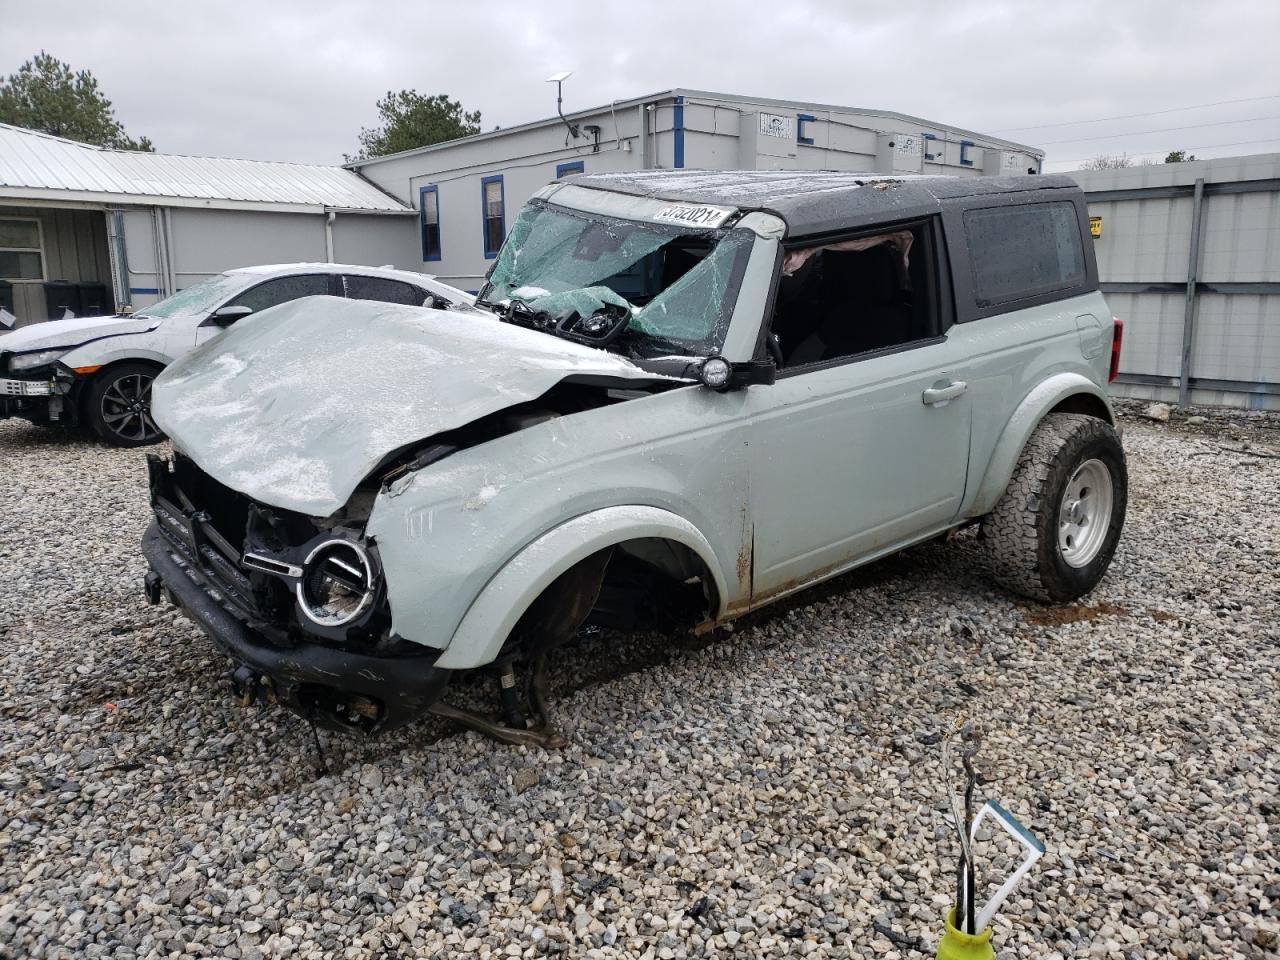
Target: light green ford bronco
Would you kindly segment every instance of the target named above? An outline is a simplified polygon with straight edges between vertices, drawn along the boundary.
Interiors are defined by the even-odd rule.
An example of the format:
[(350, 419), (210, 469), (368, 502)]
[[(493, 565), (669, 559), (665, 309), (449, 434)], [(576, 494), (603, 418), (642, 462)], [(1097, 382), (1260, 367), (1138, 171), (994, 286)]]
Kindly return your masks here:
[[(996, 580), (1047, 603), (1071, 600), (1094, 588), (1110, 564), (1126, 510), (1126, 465), (1105, 390), (1118, 358), (1121, 330), (1100, 294), (1083, 193), (1067, 178), (865, 177), (841, 173), (657, 172), (577, 177), (545, 187), (520, 213), (470, 314), (313, 296), (254, 315), (171, 365), (154, 385), (154, 418), (176, 448), (172, 462), (153, 457), (149, 471), (155, 519), (144, 538), (147, 598), (178, 603), (232, 659), (234, 687), (243, 698), (276, 701), (332, 728), (375, 733), (433, 711), (513, 742), (553, 743), (540, 681), (544, 654), (589, 624), (625, 629), (715, 626), (863, 563), (967, 525), (979, 523)], [(443, 697), (454, 672), (485, 667), (498, 677), (501, 719), (450, 707)]]

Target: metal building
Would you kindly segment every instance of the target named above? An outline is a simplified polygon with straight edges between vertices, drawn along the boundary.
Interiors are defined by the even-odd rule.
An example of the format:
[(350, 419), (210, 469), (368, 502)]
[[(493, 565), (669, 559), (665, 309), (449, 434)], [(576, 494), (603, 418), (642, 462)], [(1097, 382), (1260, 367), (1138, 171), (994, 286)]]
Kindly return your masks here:
[(1042, 150), (898, 113), (675, 89), (549, 119), (354, 163), (347, 166), (419, 211), (417, 264), (450, 284), (474, 291), (479, 287), (512, 218), (525, 200), (553, 178), (584, 172), (611, 172), (651, 168), (835, 170), (970, 175), (1039, 173)]
[(1068, 174), (1085, 189), (1093, 222), (1100, 280), (1113, 310), (1126, 323), (1120, 376), (1112, 391), (1119, 395), (1181, 403), (1203, 403), (1280, 410), (1280, 153)]
[(264, 263), (322, 261), (418, 268), (416, 212), (351, 171), (339, 167), (155, 154), (104, 149), (0, 123), (0, 303), (23, 323), (63, 316), (65, 308), (80, 316), (144, 306), (224, 269)]

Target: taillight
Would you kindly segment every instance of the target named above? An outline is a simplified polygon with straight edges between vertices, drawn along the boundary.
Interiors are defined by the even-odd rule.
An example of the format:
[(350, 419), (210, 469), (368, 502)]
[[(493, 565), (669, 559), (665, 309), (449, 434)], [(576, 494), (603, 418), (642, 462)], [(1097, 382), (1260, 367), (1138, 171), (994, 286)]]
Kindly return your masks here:
[(1109, 383), (1115, 381), (1119, 373), (1120, 356), (1123, 337), (1124, 325), (1123, 321), (1117, 317), (1113, 317), (1114, 328), (1111, 355), (1110, 369), (1108, 379)]

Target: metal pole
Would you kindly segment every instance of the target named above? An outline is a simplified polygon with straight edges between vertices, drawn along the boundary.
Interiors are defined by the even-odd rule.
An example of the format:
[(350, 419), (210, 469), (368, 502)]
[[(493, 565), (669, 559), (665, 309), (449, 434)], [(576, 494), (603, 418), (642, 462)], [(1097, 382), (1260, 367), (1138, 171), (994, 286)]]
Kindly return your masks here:
[(1194, 187), (1189, 257), (1186, 287), (1181, 361), (1179, 377), (1179, 407), (1185, 407), (1188, 403), (1194, 333), (1194, 325), (1197, 300), (1197, 279), (1204, 190), (1204, 178), (1197, 178)]

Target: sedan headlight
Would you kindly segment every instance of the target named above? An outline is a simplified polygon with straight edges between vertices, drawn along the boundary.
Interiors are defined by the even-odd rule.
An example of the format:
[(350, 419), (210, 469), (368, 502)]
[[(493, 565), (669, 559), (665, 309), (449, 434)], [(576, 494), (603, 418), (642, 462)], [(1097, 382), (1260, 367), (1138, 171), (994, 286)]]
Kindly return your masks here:
[(17, 372), (41, 367), (52, 363), (68, 352), (68, 347), (16, 355), (10, 358), (8, 366), (11, 372)]

